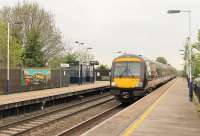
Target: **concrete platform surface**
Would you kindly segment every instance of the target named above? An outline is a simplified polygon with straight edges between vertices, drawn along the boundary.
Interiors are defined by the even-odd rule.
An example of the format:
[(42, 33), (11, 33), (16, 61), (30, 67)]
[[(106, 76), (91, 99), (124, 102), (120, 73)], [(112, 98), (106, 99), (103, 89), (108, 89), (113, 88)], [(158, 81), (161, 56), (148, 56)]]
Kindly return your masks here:
[[(185, 80), (181, 78), (177, 78), (158, 89), (149, 95), (140, 100), (114, 116), (88, 131), (82, 136), (102, 136), (100, 135), (107, 136), (165, 136), (200, 136), (200, 119), (194, 107), (193, 103), (189, 102), (188, 95), (188, 90), (187, 85)], [(161, 97), (156, 97), (159, 92), (162, 94)], [(157, 100), (151, 103), (151, 99)], [(142, 112), (138, 115), (139, 110)], [(150, 103), (147, 107), (146, 103)]]
[(46, 97), (57, 96), (55, 95), (60, 95), (68, 93), (76, 92), (90, 89), (94, 89), (96, 88), (109, 86), (109, 82), (107, 81), (98, 81), (94, 83), (85, 84), (81, 85), (75, 85), (67, 87), (58, 88), (42, 90), (32, 91), (16, 93), (12, 94), (4, 95), (0, 95), (0, 106), (13, 103), (28, 101), (34, 99), (38, 99)]
[[(129, 135), (132, 136), (200, 136), (200, 119), (194, 106), (192, 102), (189, 102), (188, 94), (188, 90), (186, 82), (187, 81), (180, 78), (181, 79), (178, 79), (176, 84), (171, 88), (168, 91), (161, 101), (158, 104), (142, 123), (136, 129), (131, 132), (133, 133)], [(132, 124), (127, 130), (134, 126), (134, 124)]]

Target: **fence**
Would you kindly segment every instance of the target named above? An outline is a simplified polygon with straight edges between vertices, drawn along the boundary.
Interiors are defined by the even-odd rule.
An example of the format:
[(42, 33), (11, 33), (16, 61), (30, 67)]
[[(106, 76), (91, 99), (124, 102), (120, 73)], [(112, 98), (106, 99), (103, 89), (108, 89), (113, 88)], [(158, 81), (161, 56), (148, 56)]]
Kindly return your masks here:
[(25, 91), (36, 90), (52, 88), (63, 87), (69, 86), (69, 69), (53, 70), (49, 70), (50, 76), (48, 79), (46, 76), (40, 74), (30, 75), (26, 75), (27, 70), (33, 71), (33, 69), (10, 69), (10, 75), (9, 86), (7, 90), (7, 82), (6, 84), (7, 78), (7, 70), (5, 69), (1, 69), (0, 72), (1, 77), (0, 80), (0, 90), (1, 94), (8, 93), (20, 92)]
[[(13, 76), (10, 76), (9, 89), (10, 91), (11, 89), (13, 93), (14, 92), (20, 89), (20, 75), (21, 77), (20, 69), (11, 69), (10, 71), (10, 75), (11, 75)], [(0, 94), (4, 93), (7, 89), (7, 70), (5, 69), (0, 69)]]
[(110, 74), (111, 70), (96, 70), (96, 80), (101, 81), (109, 81), (110, 79)]
[(195, 82), (194, 80), (193, 89), (193, 90), (197, 97), (200, 104), (200, 83), (197, 79)]
[(65, 87), (70, 85), (71, 84), (81, 84), (89, 82), (94, 82), (94, 67), (90, 65), (72, 65), (68, 68), (54, 69), (54, 70), (46, 68), (32, 68), (22, 69), (18, 68), (14, 69), (10, 69), (10, 77), (8, 89), (7, 88), (7, 82), (6, 84), (7, 78), (7, 70), (2, 68), (0, 68), (0, 94), (10, 93), (26, 91), (33, 90), (38, 90), (52, 88)]

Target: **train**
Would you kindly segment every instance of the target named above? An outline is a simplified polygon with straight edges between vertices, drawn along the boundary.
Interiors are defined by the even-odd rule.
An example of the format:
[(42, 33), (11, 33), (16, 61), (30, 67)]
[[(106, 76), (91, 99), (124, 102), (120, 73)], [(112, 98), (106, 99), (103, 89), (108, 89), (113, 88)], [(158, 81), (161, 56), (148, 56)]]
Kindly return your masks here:
[(131, 54), (124, 54), (114, 59), (112, 63), (111, 73), (110, 84), (111, 88), (111, 92), (117, 99), (118, 100), (123, 103), (130, 103), (139, 97), (142, 97), (150, 93), (158, 86), (167, 82), (172, 79), (176, 77), (176, 69), (171, 66), (168, 64), (163, 64), (143, 57), (139, 55)]

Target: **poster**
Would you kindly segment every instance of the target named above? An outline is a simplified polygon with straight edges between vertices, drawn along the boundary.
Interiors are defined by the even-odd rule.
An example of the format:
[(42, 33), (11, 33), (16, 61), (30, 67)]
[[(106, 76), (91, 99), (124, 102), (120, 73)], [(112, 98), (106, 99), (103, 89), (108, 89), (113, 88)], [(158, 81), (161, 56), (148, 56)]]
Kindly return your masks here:
[(50, 75), (50, 70), (48, 69), (41, 69), (31, 68), (29, 69), (24, 69), (23, 72), (22, 84), (23, 85), (27, 86), (36, 85), (46, 85), (47, 83), (50, 79), (51, 73)]

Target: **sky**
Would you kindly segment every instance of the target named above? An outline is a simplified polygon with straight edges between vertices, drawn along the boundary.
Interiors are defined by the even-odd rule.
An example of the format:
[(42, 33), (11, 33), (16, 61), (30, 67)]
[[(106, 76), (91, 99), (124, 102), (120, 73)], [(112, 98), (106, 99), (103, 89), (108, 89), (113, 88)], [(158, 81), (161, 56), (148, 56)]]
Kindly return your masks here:
[[(179, 50), (184, 48), (184, 42), (188, 34), (188, 13), (172, 14), (167, 14), (167, 10), (170, 9), (191, 10), (192, 14), (192, 35), (191, 39), (194, 43), (197, 39), (197, 33), (200, 26), (200, 0), (27, 0), (30, 1), (34, 1), (38, 2), (40, 6), (44, 8), (55, 16), (56, 25), (62, 33), (64, 41), (68, 43), (75, 41), (79, 41), (86, 44), (82, 46), (94, 48), (90, 52), (94, 54), (96, 59), (102, 64), (111, 65), (113, 59), (120, 55), (114, 52), (121, 51), (141, 55), (150, 59), (155, 60), (155, 58), (161, 56), (166, 58), (170, 64), (178, 69), (182, 69), (184, 63), (182, 59), (181, 53)], [(4, 6), (12, 6), (23, 0), (0, 0), (0, 9)]]

